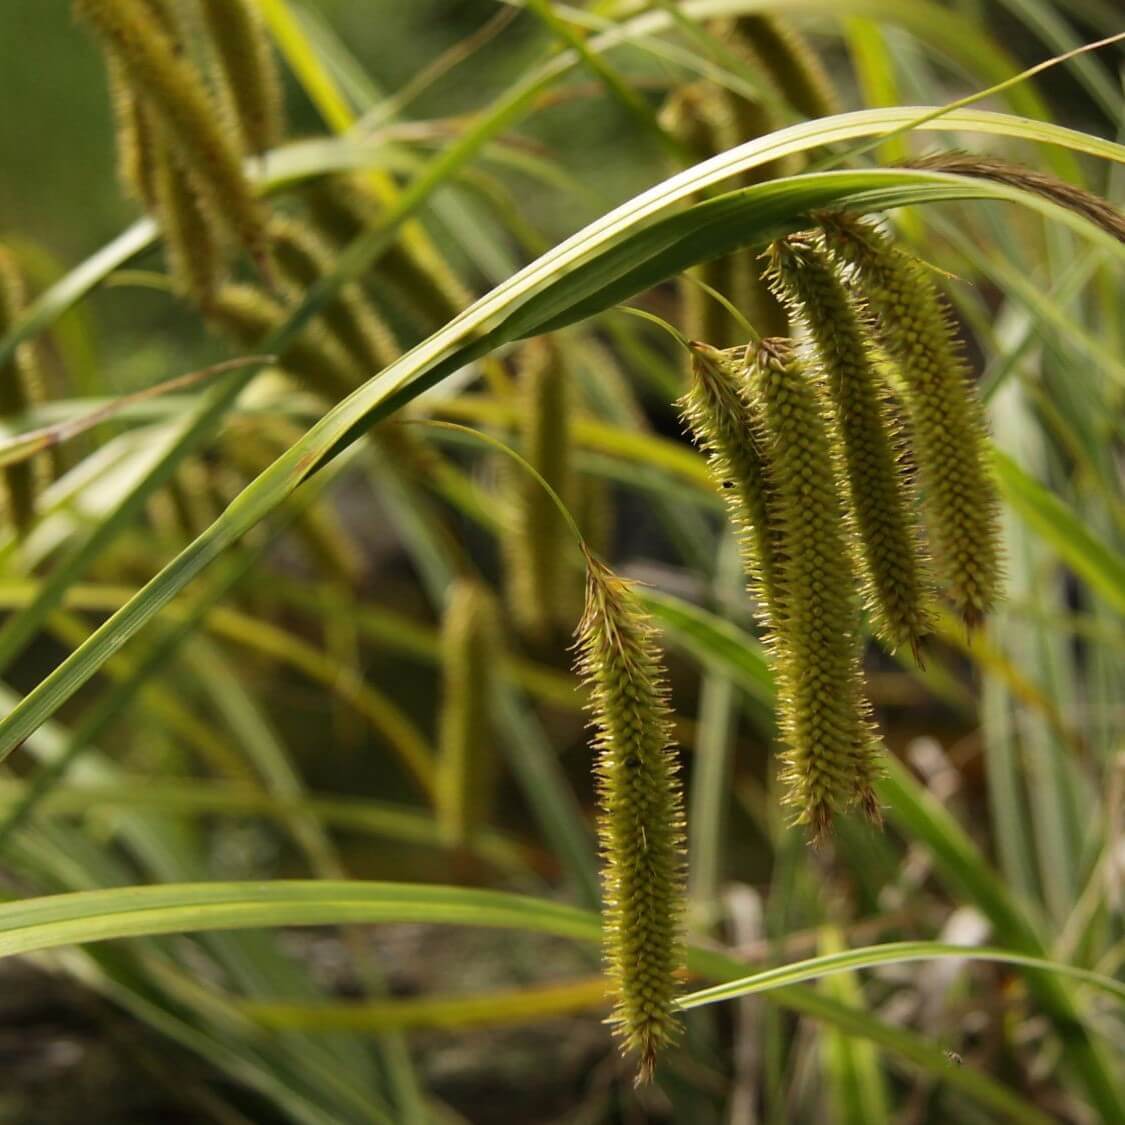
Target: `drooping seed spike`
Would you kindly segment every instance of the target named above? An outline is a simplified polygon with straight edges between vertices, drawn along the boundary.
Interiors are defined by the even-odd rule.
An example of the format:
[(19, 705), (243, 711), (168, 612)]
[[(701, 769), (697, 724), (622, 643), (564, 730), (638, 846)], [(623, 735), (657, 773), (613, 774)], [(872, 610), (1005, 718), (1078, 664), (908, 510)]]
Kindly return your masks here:
[[(398, 358), (399, 351), (392, 332), (359, 285), (352, 283), (342, 287), (321, 313), (322, 322), (349, 354), (357, 366), (356, 383), (368, 378)], [(332, 248), (309, 226), (295, 219), (275, 218), (271, 224), (272, 248), (277, 267), (291, 295), (299, 299), (311, 285), (332, 271), (335, 255)]]
[(158, 135), (147, 142), (155, 149), (150, 168), (152, 197), (150, 202), (160, 222), (168, 268), (177, 290), (192, 300), (202, 309), (207, 307), (225, 275), (225, 256), (218, 240), (220, 236), (206, 211), (205, 196), (198, 189), (195, 175), (175, 156), (175, 147), (159, 136), (162, 130), (149, 125), (148, 132)]
[(89, 24), (107, 53), (118, 61), (123, 77), (146, 112), (151, 113), (177, 148), (178, 157), (192, 169), (200, 186), (210, 195), (206, 212), (224, 223), (261, 266), (267, 261), (264, 214), (243, 171), (238, 148), (213, 107), (201, 75), (186, 54), (181, 53), (146, 0), (73, 0), (74, 13)]
[[(13, 355), (0, 366), (0, 418), (6, 419), (20, 414), (44, 399), (44, 384), (36, 342), (28, 340), (18, 345)], [(4, 499), (8, 514), (18, 532), (26, 531), (34, 518), (35, 501), (49, 471), (49, 461), (40, 455), (12, 463), (4, 468), (2, 474)], [(10, 251), (0, 245), (0, 339), (10, 330), (27, 305), (26, 287), (22, 273)]]
[(928, 271), (913, 258), (899, 249), (871, 222), (839, 214), (824, 220), (828, 248), (846, 268), (869, 308), (880, 342), (899, 368), (906, 390), (913, 445), (937, 570), (966, 626), (978, 627), (997, 600), (1002, 586), (998, 491), (988, 468), (986, 419), (953, 325)]
[(442, 625), (443, 687), (439, 729), (439, 745), (437, 791), (437, 814), (444, 841), (451, 847), (463, 848), (470, 844), (474, 835), (486, 825), (492, 809), (498, 764), (491, 715), (492, 681), (501, 650), (499, 609), (490, 592), (477, 580), (461, 579), (452, 586)]
[[(567, 574), (569, 531), (558, 508), (536, 479), (520, 469), (509, 474), (512, 525), (505, 544), (510, 602), (519, 627), (532, 638), (544, 639), (560, 618), (565, 605), (564, 580)], [(523, 347), (519, 375), (521, 454), (566, 503), (573, 501), (572, 485), (569, 376), (557, 347), (548, 339), (535, 339)]]
[(832, 82), (819, 58), (802, 35), (786, 22), (771, 15), (746, 15), (734, 20), (738, 43), (753, 57), (787, 103), (809, 120), (837, 113), (838, 101)]
[(897, 443), (897, 426), (889, 389), (877, 369), (869, 342), (873, 331), (859, 313), (826, 253), (814, 237), (799, 235), (772, 244), (768, 276), (778, 296), (788, 304), (791, 314), (803, 321), (813, 342), (824, 384), (832, 401), (846, 479), (849, 511), (861, 548), (865, 600), (878, 634), (892, 649), (907, 644), (917, 659), (921, 640), (932, 628), (927, 606), (932, 590), (923, 560), (915, 491)]
[(577, 632), (576, 669), (590, 690), (599, 804), (599, 832), (603, 862), (603, 947), (614, 1007), (611, 1023), (622, 1046), (639, 1057), (638, 1084), (650, 1080), (658, 1053), (675, 1038), (678, 1030), (676, 1011), (677, 975), (683, 968), (682, 918), (685, 889), (682, 799), (673, 749), (664, 670), (655, 631), (632, 586), (592, 557), (588, 561), (586, 608)]
[(247, 0), (201, 0), (203, 15), (219, 65), (220, 79), (236, 115), (243, 151), (260, 155), (280, 142), (283, 127), (281, 85), (275, 59), (258, 5)]
[[(326, 334), (321, 326), (313, 324), (306, 327), (297, 339), (286, 348), (280, 357), (280, 364), (311, 390), (334, 402), (351, 392), (356, 387), (354, 363), (334, 339)], [(242, 346), (248, 348), (260, 347), (269, 334), (281, 325), (286, 315), (286, 307), (255, 286), (244, 284), (226, 284), (219, 289), (205, 310), (208, 321), (229, 335)]]
[(768, 642), (775, 651), (784, 645), (786, 602), (782, 573), (785, 548), (770, 488), (765, 459), (764, 420), (740, 391), (743, 349), (722, 350), (694, 341), (690, 385), (678, 405), (696, 443), (706, 455), (711, 476), (721, 490), (739, 537), (744, 561), (760, 616), (767, 629)]
[(768, 339), (746, 348), (745, 391), (762, 411), (767, 477), (786, 554), (782, 568), (785, 597), (785, 641), (776, 659), (779, 725), (787, 747), (783, 777), (789, 787), (785, 800), (797, 809), (797, 822), (810, 825), (816, 838), (826, 833), (833, 815), (857, 804), (870, 815), (878, 816), (873, 783), (879, 772), (879, 748), (863, 686), (859, 632), (859, 608), (844, 524), (844, 509), (836, 478), (827, 407), (822, 391), (788, 339)]
[[(408, 244), (400, 240), (385, 250), (377, 268), (378, 277), (385, 280), (392, 296), (407, 314), (418, 318), (426, 329), (431, 330), (445, 323), (464, 309), (473, 300), (470, 292), (444, 260), (436, 253), (416, 243)], [(337, 176), (317, 181), (305, 192), (312, 224), (326, 241), (338, 247), (350, 242), (363, 230), (377, 222), (381, 207), (373, 193), (354, 176)]]

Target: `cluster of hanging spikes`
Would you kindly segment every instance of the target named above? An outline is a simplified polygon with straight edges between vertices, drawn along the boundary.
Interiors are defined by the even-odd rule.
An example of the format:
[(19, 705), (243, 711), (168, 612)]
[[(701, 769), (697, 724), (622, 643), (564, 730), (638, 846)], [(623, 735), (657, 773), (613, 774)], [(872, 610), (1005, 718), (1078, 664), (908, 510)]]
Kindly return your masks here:
[[(765, 279), (808, 340), (802, 347), (784, 338), (768, 338), (741, 348), (719, 349), (695, 342), (693, 376), (682, 409), (740, 528), (747, 568), (776, 669), (788, 801), (818, 837), (827, 831), (833, 814), (857, 805), (878, 820), (874, 788), (879, 768), (879, 744), (864, 691), (861, 663), (862, 608), (866, 608), (874, 631), (892, 650), (905, 645), (918, 657), (941, 589), (969, 628), (982, 624), (1001, 587), (997, 493), (989, 472), (984, 416), (948, 314), (927, 271), (869, 220), (832, 214), (818, 228), (782, 239), (768, 248)], [(897, 368), (900, 404), (885, 369), (887, 359)]]
[(263, 273), (268, 273), (269, 242), (266, 211), (244, 172), (243, 159), (272, 145), (281, 134), (280, 80), (257, 6), (248, 0), (201, 0), (208, 73), (191, 57), (186, 11), (180, 0), (73, 0), (74, 12), (93, 30), (105, 57), (114, 101), (120, 174), (126, 190), (159, 219), (165, 236), (169, 266), (179, 289), (204, 308), (227, 272), (232, 240), (248, 252)]

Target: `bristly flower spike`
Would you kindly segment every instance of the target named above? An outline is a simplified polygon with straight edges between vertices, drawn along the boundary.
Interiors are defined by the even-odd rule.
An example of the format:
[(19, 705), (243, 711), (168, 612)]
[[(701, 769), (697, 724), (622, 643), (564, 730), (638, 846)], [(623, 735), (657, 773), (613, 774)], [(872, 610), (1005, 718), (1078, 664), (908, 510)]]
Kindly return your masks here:
[(784, 644), (785, 602), (781, 572), (785, 546), (772, 505), (765, 461), (762, 421), (740, 392), (744, 349), (719, 350), (699, 341), (693, 342), (690, 386), (678, 405), (698, 447), (705, 453), (712, 478), (722, 491), (733, 524), (738, 531), (744, 562), (761, 618), (767, 627), (770, 645), (775, 651)]
[(220, 64), (220, 81), (235, 112), (242, 144), (246, 152), (260, 154), (276, 145), (282, 134), (282, 102), (280, 81), (270, 42), (257, 4), (246, 0), (200, 0), (213, 48)]
[(843, 520), (844, 510), (836, 480), (832, 443), (821, 391), (790, 340), (769, 339), (747, 347), (744, 394), (761, 412), (769, 490), (786, 553), (782, 571), (785, 594), (784, 644), (778, 650), (777, 668), (779, 724), (788, 748), (785, 755), (786, 801), (797, 809), (797, 822), (809, 824), (818, 839), (827, 831), (833, 814), (857, 804), (874, 820), (879, 816), (873, 785), (879, 771), (879, 746), (863, 691), (858, 604)]
[(816, 236), (796, 235), (771, 245), (767, 277), (778, 295), (804, 324), (812, 339), (824, 383), (833, 406), (847, 486), (848, 509), (861, 547), (865, 601), (873, 617), (876, 632), (891, 648), (908, 645), (918, 660), (920, 642), (931, 626), (927, 606), (931, 590), (923, 564), (914, 490), (897, 442), (897, 426), (888, 387), (876, 367), (869, 343), (873, 331), (857, 310)]
[(91, 26), (108, 54), (119, 62), (121, 75), (153, 120), (158, 120), (184, 163), (191, 167), (198, 185), (207, 192), (207, 215), (227, 226), (263, 269), (267, 267), (264, 213), (243, 171), (239, 151), (214, 108), (202, 78), (188, 57), (181, 53), (147, 0), (73, 0), (74, 12)]
[(585, 612), (577, 630), (577, 671), (590, 690), (599, 802), (599, 832), (603, 862), (603, 945), (614, 1005), (611, 1022), (622, 1045), (639, 1057), (638, 1084), (650, 1080), (658, 1053), (675, 1038), (678, 1028), (676, 1012), (677, 975), (683, 968), (682, 920), (685, 886), (682, 800), (673, 750), (666, 684), (654, 628), (631, 585), (589, 555)]
[(996, 601), (1002, 585), (998, 493), (987, 464), (986, 419), (949, 315), (926, 268), (896, 246), (870, 222), (842, 214), (824, 218), (825, 237), (832, 253), (843, 263), (869, 308), (881, 343), (898, 367), (906, 388), (912, 438), (937, 568), (960, 615), (969, 628), (979, 626)]

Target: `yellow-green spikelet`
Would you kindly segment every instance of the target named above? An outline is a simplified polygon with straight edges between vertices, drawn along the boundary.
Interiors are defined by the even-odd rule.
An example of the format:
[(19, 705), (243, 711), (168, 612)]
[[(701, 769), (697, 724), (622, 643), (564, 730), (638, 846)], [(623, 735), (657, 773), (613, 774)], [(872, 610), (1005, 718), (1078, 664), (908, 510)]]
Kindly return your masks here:
[[(332, 402), (346, 395), (356, 386), (356, 366), (335, 340), (324, 332), (322, 327), (314, 323), (304, 328), (298, 338), (287, 347), (280, 357), (280, 364), (311, 389)], [(257, 287), (246, 284), (226, 284), (219, 289), (205, 310), (208, 320), (248, 349), (260, 346), (267, 336), (283, 323), (287, 314), (286, 307)]]
[[(395, 360), (399, 353), (393, 334), (359, 286), (353, 283), (342, 287), (321, 313), (322, 321), (356, 363), (360, 380), (370, 377)], [(272, 248), (277, 267), (293, 296), (299, 299), (309, 287), (332, 270), (335, 256), (331, 247), (309, 226), (295, 219), (276, 218), (271, 224)]]
[(212, 45), (220, 65), (220, 80), (235, 111), (242, 145), (247, 153), (262, 153), (276, 145), (282, 135), (282, 103), (280, 81), (270, 42), (257, 4), (242, 0), (199, 0)]
[[(44, 388), (35, 341), (25, 341), (18, 345), (13, 355), (0, 366), (0, 417), (16, 416), (42, 400)], [(19, 532), (25, 530), (33, 519), (36, 497), (48, 473), (46, 459), (37, 455), (5, 466), (2, 473), (4, 498), (9, 517)], [(22, 274), (12, 254), (0, 246), (0, 339), (9, 331), (26, 306), (26, 289)]]
[(154, 154), (149, 171), (151, 178), (152, 205), (159, 218), (168, 268), (177, 290), (190, 298), (202, 309), (209, 304), (225, 273), (224, 253), (219, 234), (210, 220), (195, 175), (175, 155), (175, 146), (164, 138), (162, 128), (150, 126)]
[(854, 283), (869, 307), (879, 340), (898, 367), (906, 389), (913, 444), (936, 567), (960, 616), (969, 627), (978, 626), (997, 601), (1002, 583), (1000, 556), (999, 497), (987, 463), (986, 419), (950, 318), (925, 267), (896, 247), (870, 222), (842, 215), (826, 220), (825, 233), (830, 250), (848, 267)]
[(487, 822), (492, 807), (498, 763), (491, 720), (492, 684), (501, 650), (499, 609), (491, 593), (475, 579), (461, 579), (453, 585), (442, 624), (443, 690), (439, 726), (439, 744), (437, 790), (437, 814), (443, 838), (450, 847), (464, 848)]
[[(534, 638), (544, 638), (558, 619), (565, 604), (563, 582), (567, 572), (569, 531), (556, 505), (538, 481), (522, 470), (509, 473), (512, 525), (505, 542), (510, 604), (520, 628)], [(519, 376), (521, 454), (567, 504), (572, 498), (569, 377), (556, 346), (548, 340), (538, 338), (523, 347)]]
[(603, 862), (603, 945), (614, 1008), (611, 1022), (622, 1045), (639, 1057), (638, 1083), (650, 1078), (657, 1055), (677, 1034), (677, 975), (683, 968), (682, 919), (685, 884), (683, 864), (684, 834), (682, 806), (661, 657), (654, 629), (631, 586), (593, 558), (588, 560), (586, 608), (577, 632), (577, 670), (590, 690), (599, 803), (599, 832)]
[(744, 349), (719, 350), (696, 341), (693, 347), (692, 373), (689, 389), (680, 401), (681, 412), (698, 445), (706, 455), (712, 477), (723, 493), (731, 519), (738, 532), (744, 561), (760, 616), (767, 628), (771, 646), (776, 650), (784, 642), (785, 598), (782, 584), (783, 540), (772, 507), (761, 436), (763, 425), (739, 390)]
[(786, 553), (782, 568), (785, 603), (784, 643), (776, 660), (779, 724), (788, 749), (785, 754), (786, 801), (797, 809), (797, 821), (809, 824), (818, 838), (827, 830), (833, 814), (858, 804), (873, 818), (879, 815), (872, 785), (879, 771), (879, 749), (865, 696), (860, 660), (859, 611), (844, 524), (844, 509), (837, 481), (824, 394), (788, 339), (769, 339), (748, 347), (743, 392), (760, 413), (769, 491)]
[(847, 499), (861, 548), (865, 598), (879, 636), (893, 648), (907, 644), (917, 657), (921, 640), (932, 627), (927, 606), (932, 590), (922, 557), (916, 495), (896, 442), (897, 427), (888, 388), (876, 368), (869, 342), (872, 331), (853, 303), (823, 248), (807, 236), (794, 236), (771, 246), (769, 276), (776, 292), (804, 322), (810, 334), (833, 407), (847, 481)]
[(92, 27), (106, 51), (119, 61), (122, 75), (146, 109), (158, 120), (177, 149), (179, 158), (190, 166), (207, 196), (208, 216), (229, 228), (262, 266), (267, 261), (264, 213), (243, 172), (238, 148), (214, 107), (201, 77), (186, 55), (181, 54), (146, 0), (72, 0), (75, 13)]

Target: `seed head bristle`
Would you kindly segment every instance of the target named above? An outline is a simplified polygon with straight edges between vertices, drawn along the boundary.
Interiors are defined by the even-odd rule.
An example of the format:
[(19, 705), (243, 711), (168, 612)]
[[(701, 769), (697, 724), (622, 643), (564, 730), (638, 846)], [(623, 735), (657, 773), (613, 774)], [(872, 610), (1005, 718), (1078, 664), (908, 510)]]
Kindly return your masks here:
[(676, 1011), (677, 974), (683, 967), (682, 918), (685, 887), (683, 814), (661, 656), (653, 626), (630, 584), (591, 557), (588, 566), (586, 608), (578, 629), (576, 670), (590, 689), (599, 803), (599, 832), (603, 863), (603, 945), (614, 1010), (610, 1021), (621, 1044), (638, 1058), (637, 1084), (650, 1080), (659, 1051), (675, 1039), (679, 1029)]
[(743, 393), (761, 410), (769, 493), (785, 548), (782, 575), (785, 597), (784, 644), (778, 647), (776, 663), (779, 723), (787, 747), (783, 777), (789, 789), (785, 800), (797, 809), (797, 822), (809, 824), (817, 838), (826, 832), (833, 814), (857, 804), (868, 809), (874, 806), (873, 783), (879, 772), (879, 745), (864, 692), (860, 660), (859, 609), (844, 526), (844, 511), (836, 476), (824, 394), (789, 340), (769, 339), (748, 348)]
[(906, 391), (912, 438), (936, 566), (962, 619), (971, 628), (979, 625), (997, 600), (1002, 584), (998, 492), (988, 467), (986, 419), (949, 313), (943, 306), (929, 271), (897, 247), (870, 222), (839, 214), (823, 221), (827, 245), (868, 306), (880, 342), (899, 368)]
[(932, 630), (928, 606), (933, 589), (923, 561), (915, 491), (896, 440), (896, 424), (889, 389), (876, 367), (869, 342), (874, 330), (861, 316), (816, 236), (795, 236), (772, 245), (768, 276), (777, 294), (806, 326), (814, 346), (822, 382), (832, 403), (849, 519), (860, 547), (865, 602), (872, 615), (876, 633), (893, 649), (905, 644), (917, 655), (922, 638)]

